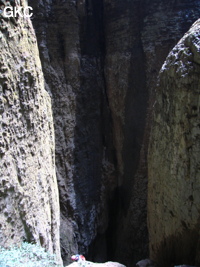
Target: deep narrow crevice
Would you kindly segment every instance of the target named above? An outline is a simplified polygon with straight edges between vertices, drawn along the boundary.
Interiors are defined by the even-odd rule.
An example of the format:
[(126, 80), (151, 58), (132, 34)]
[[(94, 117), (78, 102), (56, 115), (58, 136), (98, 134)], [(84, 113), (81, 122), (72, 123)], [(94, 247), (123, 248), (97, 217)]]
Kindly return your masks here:
[[(52, 97), (55, 127), (57, 179), (59, 183), (62, 225), (65, 230), (61, 229), (62, 234), (61, 243), (64, 259), (67, 263), (71, 253), (84, 253), (89, 260), (100, 262), (108, 260), (118, 261), (130, 266), (138, 260), (148, 257), (147, 204), (147, 155), (151, 115), (157, 76), (160, 68), (168, 52), (195, 17), (190, 4), (180, 1), (116, 0), (88, 0), (84, 1), (63, 1), (64, 9), (60, 1), (52, 3), (48, 2), (48, 8), (39, 10), (45, 13), (43, 23), (38, 15), (38, 21), (33, 20), (36, 29), (46, 83)], [(117, 147), (115, 141), (122, 133), (121, 144)], [(53, 14), (54, 20), (47, 16), (49, 9)], [(46, 47), (39, 44), (46, 38)], [(109, 163), (105, 172), (104, 160)], [(73, 235), (68, 241), (69, 231)], [(159, 15), (163, 20), (159, 25)], [(151, 102), (148, 110), (148, 97)], [(122, 162), (119, 161), (118, 154), (120, 154)], [(102, 204), (102, 195), (106, 201)], [(124, 103), (120, 100), (125, 96)], [(110, 74), (112, 79), (107, 81)], [(167, 19), (163, 19), (166, 12)], [(156, 37), (160, 33), (160, 40)], [(103, 218), (107, 212), (107, 219)]]

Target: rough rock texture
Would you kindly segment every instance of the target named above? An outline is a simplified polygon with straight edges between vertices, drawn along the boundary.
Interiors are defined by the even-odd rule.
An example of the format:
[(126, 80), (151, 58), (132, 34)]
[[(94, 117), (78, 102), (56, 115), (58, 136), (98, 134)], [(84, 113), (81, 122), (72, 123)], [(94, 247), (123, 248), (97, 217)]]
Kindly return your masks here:
[(113, 138), (116, 151), (118, 178), (118, 193), (114, 201), (117, 206), (114, 214), (111, 215), (109, 246), (112, 259), (116, 260), (130, 266), (139, 260), (148, 256), (148, 234), (146, 226), (147, 184), (148, 175), (147, 172), (147, 155), (149, 132), (151, 121), (151, 112), (154, 101), (157, 78), (158, 73), (167, 55), (184, 33), (188, 30), (192, 23), (199, 17), (200, 5), (199, 1), (166, 1), (154, 0), (152, 1), (104, 0), (105, 49), (106, 54), (105, 61), (105, 72), (106, 86), (112, 118), (113, 126)]
[(88, 253), (89, 259), (97, 261), (116, 260), (127, 265), (131, 265), (141, 259), (148, 257), (147, 207), (147, 152), (152, 103), (154, 102), (154, 90), (158, 73), (167, 55), (174, 45), (200, 15), (200, 1), (148, 0), (59, 0), (55, 1), (47, 0), (30, 0), (29, 4), (34, 7), (34, 25), (37, 35), (47, 89), (52, 96), (56, 139), (56, 158), (57, 178), (59, 183), (61, 212), (61, 240), (62, 254), (64, 261), (68, 262), (70, 254), (79, 253)]
[[(19, 244), (23, 241), (38, 243), (51, 252), (56, 253), (60, 262), (59, 227), (59, 207), (58, 190), (55, 172), (55, 151), (53, 122), (50, 97), (44, 88), (44, 82), (35, 34), (30, 20), (22, 18), (9, 18), (0, 17), (0, 24), (0, 121), (1, 119), (0, 141), (0, 245), (7, 246), (14, 244)], [(1, 0), (0, 5), (4, 4)], [(15, 2), (11, 2), (15, 6)]]
[(172, 264), (179, 264), (200, 265), (200, 240), (199, 231), (200, 209), (199, 211), (200, 201), (199, 193), (200, 185), (200, 127), (199, 123), (200, 115), (200, 104), (199, 100), (200, 86), (200, 20), (198, 20), (184, 36), (169, 54), (159, 74), (159, 83), (156, 89), (156, 98), (150, 142), (148, 161), (149, 180), (148, 187), (148, 219), (150, 243), (150, 254), (151, 258), (159, 262), (161, 266), (169, 266)]
[[(62, 256), (65, 262), (69, 262), (69, 255), (79, 252), (88, 253), (89, 259), (97, 261), (116, 260), (131, 266), (140, 259), (148, 257), (147, 204), (147, 152), (151, 115), (155, 94), (156, 77), (168, 53), (183, 34), (200, 15), (200, 2), (196, 0), (150, 0), (30, 0), (29, 4), (35, 8), (33, 21), (36, 31), (45, 79), (45, 87), (52, 99), (55, 134), (56, 174), (59, 186), (61, 213), (61, 242)], [(19, 241), (23, 236), (26, 241), (39, 241), (46, 247), (55, 251), (59, 254), (58, 239), (59, 210), (58, 206), (54, 164), (54, 139), (49, 97), (44, 87), (34, 34), (29, 20), (17, 19), (1, 20), (1, 45), (5, 52), (1, 54), (1, 90), (3, 95), (0, 104), (0, 111), (2, 115), (1, 160), (3, 177), (1, 189), (5, 197), (1, 204), (1, 217), (11, 239)], [(198, 109), (196, 103), (190, 107), (190, 101), (197, 101), (190, 91), (186, 107), (174, 106), (172, 118), (161, 112), (169, 112), (167, 101), (185, 101), (183, 95), (180, 100), (178, 94), (175, 98), (163, 91), (164, 111), (156, 107), (166, 122), (158, 134), (166, 132), (178, 142), (168, 154), (162, 156), (170, 159), (168, 163), (163, 165), (162, 172), (155, 172), (159, 177), (166, 176), (173, 158), (172, 174), (180, 172), (188, 177), (198, 175), (193, 173), (198, 163), (191, 155), (195, 149), (193, 142), (198, 133), (196, 128), (190, 128), (190, 121), (195, 120)], [(198, 219), (193, 214), (195, 207), (196, 191), (188, 195), (194, 184), (181, 180), (180, 189), (175, 194), (175, 199), (181, 199), (180, 194), (184, 197), (188, 217), (192, 214), (194, 220), (175, 220), (183, 211), (170, 209), (174, 223), (162, 224), (161, 230), (170, 228), (183, 230), (189, 245), (193, 237), (193, 245), (198, 236), (195, 231), (187, 232)], [(152, 256), (164, 255), (176, 261), (178, 256), (172, 253), (170, 242), (163, 239), (163, 235), (154, 235), (150, 226), (150, 244), (164, 242), (155, 250), (151, 247)], [(181, 84), (177, 78), (168, 88), (185, 88), (189, 82), (186, 71), (180, 65)], [(150, 156), (149, 175), (150, 173), (149, 196), (155, 191), (152, 180), (157, 164)], [(171, 130), (167, 128), (169, 118), (175, 123), (175, 111), (186, 119)], [(185, 132), (185, 139), (176, 135), (176, 129), (181, 126)], [(154, 200), (150, 199), (149, 216), (154, 210)], [(191, 64), (191, 68), (195, 70), (194, 75), (198, 75), (198, 65)], [(171, 183), (166, 183), (162, 190), (170, 189)], [(188, 147), (187, 153), (183, 154), (184, 141)], [(167, 135), (163, 133), (163, 141), (170, 140)], [(11, 203), (15, 198), (14, 209), (10, 211)], [(193, 46), (195, 62), (199, 60)], [(177, 161), (181, 155), (182, 169)], [(175, 243), (172, 247), (179, 247), (179, 243)], [(162, 140), (162, 135), (154, 142)], [(190, 171), (185, 166), (190, 163)], [(185, 186), (188, 192), (182, 193)], [(155, 157), (160, 150), (155, 150)], [(152, 150), (154, 140), (151, 138)], [(162, 144), (159, 149), (164, 149)]]
[(108, 211), (109, 199), (115, 184), (114, 175), (113, 150), (109, 112), (104, 86), (103, 61), (102, 57), (103, 51), (103, 40), (102, 1), (69, 1), (35, 1), (34, 9), (35, 13), (34, 25), (38, 39), (40, 52), (47, 89), (51, 94), (53, 101), (53, 109), (55, 126), (56, 148), (56, 160), (57, 176), (60, 194), (61, 216), (61, 242), (62, 254), (64, 261), (69, 263), (70, 255), (79, 252), (85, 254), (94, 240), (99, 239), (91, 249), (90, 255), (94, 255), (96, 250), (101, 259), (106, 259), (106, 253), (105, 234), (108, 223)]

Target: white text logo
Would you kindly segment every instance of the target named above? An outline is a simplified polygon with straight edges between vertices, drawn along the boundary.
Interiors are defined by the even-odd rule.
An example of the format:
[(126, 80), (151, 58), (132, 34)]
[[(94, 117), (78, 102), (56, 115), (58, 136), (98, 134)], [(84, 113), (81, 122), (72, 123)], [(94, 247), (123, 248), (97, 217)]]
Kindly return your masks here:
[(3, 16), (6, 17), (17, 17), (17, 16), (30, 18), (33, 14), (34, 13), (29, 13), (29, 10), (33, 11), (33, 8), (29, 6), (25, 7), (15, 7), (7, 6), (9, 7), (5, 7), (3, 11)]

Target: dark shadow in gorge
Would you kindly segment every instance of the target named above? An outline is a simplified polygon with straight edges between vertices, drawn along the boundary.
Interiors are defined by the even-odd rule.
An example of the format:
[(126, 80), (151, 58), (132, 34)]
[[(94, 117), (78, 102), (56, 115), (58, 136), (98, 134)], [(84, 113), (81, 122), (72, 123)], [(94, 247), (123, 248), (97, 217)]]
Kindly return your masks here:
[(111, 259), (122, 263), (129, 266), (141, 259), (148, 257), (148, 242), (147, 219), (147, 163), (146, 159), (148, 143), (148, 134), (146, 134), (146, 121), (148, 105), (148, 90), (146, 84), (146, 74), (145, 57), (141, 40), (141, 30), (143, 18), (144, 2), (137, 2), (133, 1), (126, 4), (124, 13), (128, 16), (129, 26), (130, 30), (127, 33), (130, 39), (130, 44), (122, 53), (126, 54), (131, 54), (130, 61), (130, 65), (128, 70), (129, 74), (128, 86), (125, 103), (125, 120), (123, 128), (124, 139), (123, 148), (123, 155), (124, 171), (122, 179), (122, 184), (117, 188), (114, 199), (110, 206), (111, 212), (110, 222), (107, 233), (108, 242), (109, 244), (108, 249)]
[[(102, 181), (102, 159), (105, 148), (107, 155), (114, 162), (115, 154), (112, 144), (112, 139), (111, 120), (109, 116), (109, 111), (105, 112), (107, 103), (103, 74), (104, 60), (104, 48), (99, 41), (103, 35), (103, 30), (102, 28), (103, 22), (101, 17), (98, 21), (99, 11), (103, 9), (101, 0), (97, 2), (87, 1), (87, 15), (80, 24), (82, 26), (80, 30), (81, 42), (81, 85), (76, 94), (76, 112), (75, 153), (74, 157), (75, 173), (74, 183), (76, 194), (76, 201), (78, 208), (77, 218), (79, 230), (79, 248), (87, 252), (87, 245), (89, 245), (89, 259), (96, 261), (115, 260), (126, 263), (128, 259), (125, 250), (127, 249), (129, 258), (132, 253), (131, 247), (136, 247), (136, 252), (138, 259), (145, 255), (144, 247), (147, 243), (146, 218), (146, 188), (134, 188), (134, 184), (137, 184), (138, 180), (135, 182), (134, 177), (138, 168), (144, 132), (147, 104), (147, 95), (145, 82), (144, 57), (140, 40), (140, 28), (134, 27), (134, 23), (135, 18), (132, 13), (137, 14), (138, 26), (140, 23), (140, 7), (133, 3), (127, 6), (122, 1), (119, 8), (124, 7), (126, 12), (130, 9), (131, 33), (132, 43), (128, 52), (132, 54), (129, 72), (129, 86), (125, 106), (125, 125), (123, 130), (125, 138), (123, 153), (124, 166), (125, 171), (122, 186), (116, 188), (106, 204), (108, 211), (108, 228), (105, 232), (98, 231), (98, 224), (97, 219), (99, 216), (98, 211), (100, 200)], [(139, 193), (136, 198), (136, 203), (140, 197), (144, 198), (144, 202), (140, 205), (142, 216), (139, 214), (141, 221), (135, 220), (135, 227), (129, 235), (130, 228), (124, 229), (123, 225), (125, 216), (128, 214), (133, 191), (138, 189)], [(141, 232), (141, 222), (143, 226), (142, 233), (145, 227), (146, 235), (140, 243), (141, 236), (139, 234), (137, 241), (133, 238), (138, 228)], [(138, 212), (138, 207), (134, 203), (132, 212)], [(92, 227), (97, 228), (96, 237), (91, 230)], [(105, 127), (105, 122), (109, 120), (109, 127)], [(126, 238), (121, 238), (123, 232)], [(121, 243), (124, 243), (122, 251), (121, 249)], [(121, 16), (121, 12), (116, 14)], [(140, 175), (137, 179), (141, 179)]]
[[(80, 66), (80, 86), (76, 92), (76, 121), (75, 136), (74, 140), (75, 144), (74, 163), (75, 168), (74, 185), (77, 209), (76, 214), (76, 219), (78, 226), (79, 237), (78, 238), (79, 252), (87, 255), (90, 260), (95, 258), (101, 260), (106, 257), (106, 244), (104, 238), (104, 229), (107, 222), (101, 214), (102, 209), (101, 204), (102, 188), (104, 181), (102, 170), (103, 158), (108, 158), (112, 163), (114, 156), (111, 137), (111, 129), (110, 116), (105, 89), (103, 63), (104, 65), (104, 45), (103, 12), (103, 2), (100, 0), (86, 1), (85, 10), (86, 13), (83, 17), (80, 13), (80, 47), (81, 51)], [(101, 243), (103, 247), (103, 254), (92, 249), (95, 243), (97, 248)], [(108, 205), (106, 202), (102, 205)]]

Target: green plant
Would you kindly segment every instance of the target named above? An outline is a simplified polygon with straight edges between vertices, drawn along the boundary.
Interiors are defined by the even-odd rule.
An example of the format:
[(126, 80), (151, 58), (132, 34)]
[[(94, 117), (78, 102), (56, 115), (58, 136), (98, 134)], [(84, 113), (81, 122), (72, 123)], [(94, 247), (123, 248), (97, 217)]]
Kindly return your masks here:
[(45, 252), (44, 248), (38, 245), (27, 243), (22, 243), (21, 247), (14, 246), (7, 249), (0, 247), (0, 267), (62, 267), (56, 263), (55, 256), (47, 252)]

